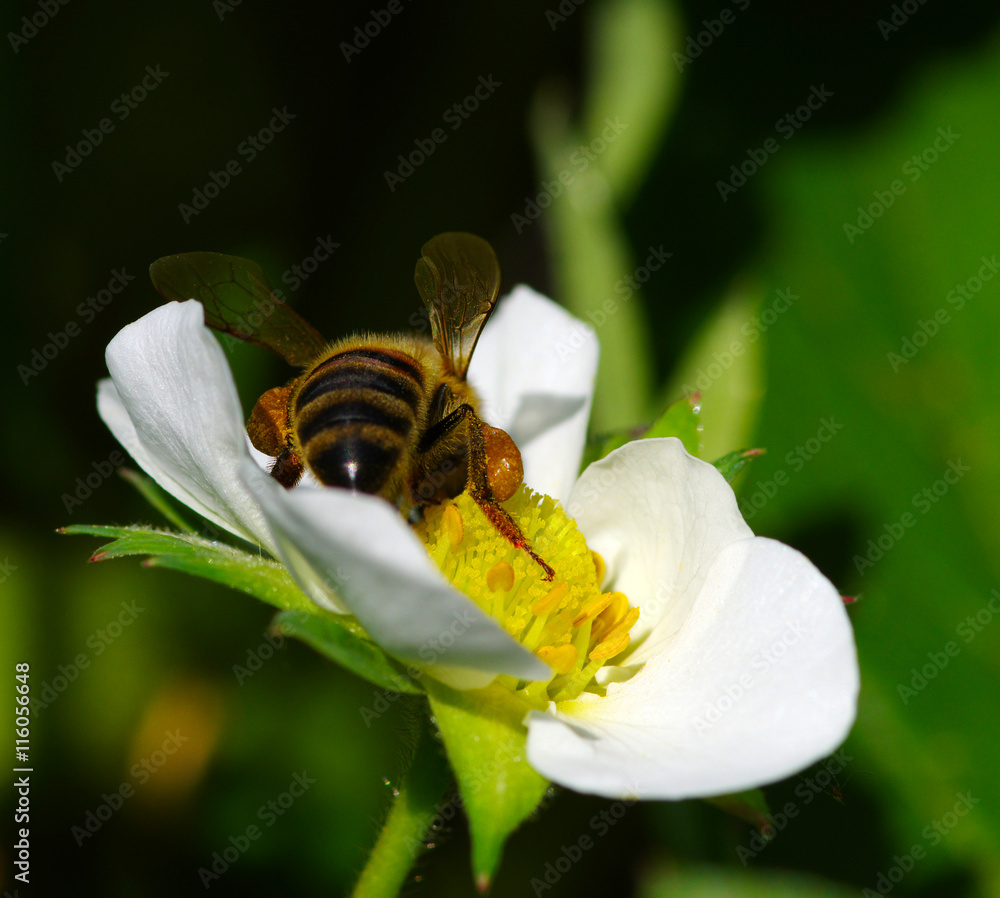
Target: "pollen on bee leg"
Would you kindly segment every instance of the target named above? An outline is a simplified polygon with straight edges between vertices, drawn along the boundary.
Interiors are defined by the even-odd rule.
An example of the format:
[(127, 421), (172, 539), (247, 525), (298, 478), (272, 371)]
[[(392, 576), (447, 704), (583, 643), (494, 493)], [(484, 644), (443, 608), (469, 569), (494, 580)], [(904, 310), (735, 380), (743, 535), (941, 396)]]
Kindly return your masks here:
[(558, 646), (548, 645), (538, 648), (535, 652), (536, 656), (553, 668), (557, 674), (563, 675), (572, 671), (576, 665), (579, 655), (575, 646), (571, 642)]
[(513, 587), (515, 574), (513, 568), (507, 561), (500, 561), (491, 568), (486, 575), (486, 581), (488, 589), (492, 592), (507, 592)]
[(464, 534), (464, 526), (461, 514), (457, 507), (450, 505), (444, 510), (441, 521), (441, 525), (452, 548), (456, 549), (461, 545)]

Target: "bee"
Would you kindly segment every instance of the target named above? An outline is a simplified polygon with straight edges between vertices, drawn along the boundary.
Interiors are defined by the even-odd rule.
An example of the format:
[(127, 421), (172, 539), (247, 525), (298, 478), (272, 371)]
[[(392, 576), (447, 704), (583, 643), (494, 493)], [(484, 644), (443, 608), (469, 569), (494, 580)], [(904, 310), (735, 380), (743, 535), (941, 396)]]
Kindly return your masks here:
[(519, 452), (510, 436), (479, 418), (477, 398), (466, 377), (475, 347), (500, 293), (500, 265), (490, 243), (472, 234), (451, 231), (432, 238), (422, 248), (415, 272), (416, 287), (430, 317), (431, 339), (413, 334), (352, 336), (330, 344), (271, 288), (260, 265), (238, 257), (213, 253), (187, 253), (159, 258), (149, 269), (154, 286), (166, 300), (198, 299), (204, 307), (206, 325), (272, 351), (304, 372), (287, 383), (264, 392), (248, 419), (247, 434), (256, 449), (276, 459), (269, 473), (287, 489), (296, 486), (307, 468), (321, 484), (384, 497), (410, 518), (426, 506), (467, 491), (499, 534), (540, 564), (548, 581), (555, 575), (551, 567), (538, 556), (501, 504), (519, 488), (524, 473)]

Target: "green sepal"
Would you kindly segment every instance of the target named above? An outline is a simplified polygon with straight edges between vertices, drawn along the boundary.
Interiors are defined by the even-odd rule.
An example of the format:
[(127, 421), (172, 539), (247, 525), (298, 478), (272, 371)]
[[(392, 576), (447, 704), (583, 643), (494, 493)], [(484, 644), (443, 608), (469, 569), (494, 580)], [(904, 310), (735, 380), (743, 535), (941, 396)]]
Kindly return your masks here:
[(377, 686), (399, 692), (418, 694), (422, 691), (401, 667), (368, 638), (360, 624), (350, 616), (333, 614), (312, 602), (301, 590), (284, 566), (273, 560), (195, 535), (135, 526), (123, 527), (92, 525), (74, 525), (59, 529), (61, 533), (111, 537), (113, 541), (101, 547), (90, 557), (93, 562), (137, 555), (147, 555), (144, 565), (174, 569), (226, 585), (255, 597), (281, 610), (272, 627), (278, 632), (300, 639), (325, 656)]
[(429, 678), (426, 685), (432, 713), (442, 737), (468, 819), (472, 844), (472, 864), (477, 886), (483, 892), (495, 876), (506, 839), (539, 805), (550, 783), (528, 765), (526, 751), (527, 730), (522, 722), (530, 707), (506, 688), (496, 684), (477, 690), (457, 691)]
[(760, 830), (768, 823), (766, 816), (769, 812), (769, 808), (765, 795), (761, 789), (752, 789), (742, 792), (708, 798), (705, 801), (751, 824)]
[(671, 404), (661, 416), (648, 428), (636, 428), (605, 435), (592, 439), (585, 448), (581, 471), (590, 464), (603, 458), (616, 449), (634, 440), (649, 438), (678, 437), (689, 453), (697, 456), (699, 450), (701, 425), (699, 421), (700, 407), (700, 394), (696, 393)]
[(420, 695), (423, 691), (416, 680), (408, 676), (404, 667), (392, 659), (365, 635), (362, 627), (351, 617), (326, 613), (316, 614), (299, 610), (283, 611), (275, 617), (271, 628), (281, 634), (299, 639), (324, 656), (377, 686), (396, 692)]
[(643, 433), (641, 427), (631, 430), (602, 435), (590, 440), (585, 447), (581, 465), (581, 472), (594, 462), (598, 461), (627, 443), (642, 437)]
[(692, 456), (699, 456), (701, 427), (699, 415), (701, 411), (700, 393), (695, 393), (671, 404), (666, 410), (642, 436), (648, 438), (677, 437)]
[(766, 449), (757, 448), (751, 449), (739, 450), (729, 453), (714, 461), (713, 465), (720, 471), (728, 482), (732, 483), (737, 475), (755, 458), (765, 453)]
[(94, 562), (136, 555), (147, 555), (144, 565), (171, 568), (220, 583), (249, 594), (282, 610), (294, 609), (315, 613), (321, 611), (301, 590), (284, 567), (277, 562), (261, 556), (251, 555), (239, 549), (192, 534), (184, 534), (138, 526), (123, 527), (94, 525), (73, 525), (59, 529), (61, 533), (111, 537), (113, 541), (101, 547), (90, 558)]

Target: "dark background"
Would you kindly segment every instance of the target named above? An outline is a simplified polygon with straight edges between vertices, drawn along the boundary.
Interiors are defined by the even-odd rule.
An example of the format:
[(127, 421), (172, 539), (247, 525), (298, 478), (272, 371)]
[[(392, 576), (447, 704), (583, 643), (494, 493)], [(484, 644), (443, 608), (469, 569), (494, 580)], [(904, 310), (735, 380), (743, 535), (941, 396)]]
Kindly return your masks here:
[[(30, 661), (36, 689), (84, 651), (91, 662), (34, 724), (33, 882), (19, 894), (61, 894), (84, 882), (109, 895), (177, 895), (201, 890), (196, 874), (304, 769), (318, 781), (211, 889), (216, 895), (273, 889), (285, 894), (344, 894), (363, 861), (399, 765), (394, 711), (367, 729), (357, 712), (373, 689), (297, 645), (287, 645), (241, 686), (232, 670), (261, 645), (269, 611), (233, 592), (127, 561), (87, 568), (94, 542), (54, 535), (62, 523), (162, 522), (118, 476), (107, 479), (78, 505), (64, 498), (117, 447), (94, 410), (94, 383), (106, 374), (102, 350), (117, 331), (161, 302), (145, 276), (150, 261), (171, 253), (200, 249), (250, 256), (279, 278), (327, 236), (341, 246), (290, 299), (325, 335), (403, 329), (416, 306), (411, 274), (421, 243), (441, 230), (471, 230), (494, 243), (509, 286), (522, 280), (564, 301), (550, 251), (554, 224), (545, 216), (519, 234), (510, 221), (551, 172), (540, 171), (528, 121), (539, 91), (555, 92), (572, 118), (585, 108), (599, 0), (584, 3), (553, 28), (543, 4), (488, 6), (402, 2), (402, 11), (348, 63), (340, 48), (381, 4), (69, 3), (15, 51), (9, 38), (39, 6), (6, 6), (0, 52), (3, 184), (0, 224), (7, 362), (3, 397), (0, 658)], [(754, 377), (767, 387), (750, 403), (756, 423), (731, 432), (771, 451), (742, 485), (747, 496), (784, 466), (785, 453), (815, 432), (823, 415), (842, 415), (846, 431), (750, 524), (806, 551), (844, 592), (864, 596), (854, 611), (866, 689), (846, 771), (744, 868), (735, 848), (751, 844), (747, 825), (702, 802), (638, 805), (546, 894), (672, 894), (656, 877), (712, 867), (735, 895), (778, 868), (809, 872), (861, 889), (874, 883), (966, 789), (984, 801), (900, 883), (896, 895), (1000, 895), (995, 859), (1000, 839), (994, 722), (999, 637), (987, 627), (924, 694), (903, 705), (897, 687), (986, 603), (995, 584), (995, 287), (895, 378), (885, 358), (998, 246), (996, 7), (929, 0), (886, 40), (877, 25), (890, 3), (753, 3), (679, 74), (676, 105), (637, 193), (619, 209), (619, 225), (638, 264), (649, 246), (664, 245), (674, 257), (642, 293), (655, 382), (680, 382), (711, 360), (721, 305), (739, 284), (752, 308), (789, 283), (804, 298), (769, 335)], [(512, 838), (493, 894), (517, 896), (612, 803), (563, 791)], [(855, 247), (841, 227), (949, 124), (964, 137)], [(756, 178), (722, 203), (715, 184), (820, 83), (835, 95)], [(959, 456), (973, 471), (874, 571), (861, 572), (852, 560)], [(418, 867), (413, 895), (473, 894), (464, 824), (457, 820)], [(71, 832), (176, 728), (193, 740), (79, 848)], [(484, 77), (502, 85), (394, 191), (384, 178)], [(277, 359), (239, 346), (230, 353), (246, 403), (287, 375)], [(235, 158), (243, 170), (187, 225), (178, 208)], [(729, 4), (680, 3), (671, 53)], [(105, 116), (115, 129), (60, 181), (52, 167)], [(236, 147), (267, 124), (276, 106), (295, 117), (252, 162)], [(109, 107), (142, 80), (148, 66), (170, 74), (122, 121)], [(145, 609), (99, 656), (89, 640), (133, 598)], [(135, 279), (97, 315), (75, 311), (122, 268)], [(71, 321), (80, 329), (41, 371), (23, 372)], [(795, 777), (767, 791), (773, 809), (795, 799)], [(6, 837), (0, 881), (13, 894)]]

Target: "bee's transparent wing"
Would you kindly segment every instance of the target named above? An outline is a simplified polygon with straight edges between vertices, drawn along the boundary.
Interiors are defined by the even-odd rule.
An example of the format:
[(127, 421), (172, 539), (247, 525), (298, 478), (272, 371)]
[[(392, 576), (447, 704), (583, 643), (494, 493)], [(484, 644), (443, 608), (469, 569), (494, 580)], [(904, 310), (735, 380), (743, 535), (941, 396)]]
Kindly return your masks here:
[(305, 367), (324, 350), (327, 344), (318, 332), (274, 293), (260, 265), (244, 258), (216, 253), (195, 252), (172, 255), (159, 259), (150, 266), (150, 276), (157, 291), (168, 300), (182, 301), (194, 298), (203, 304), (206, 324), (216, 329), (275, 352), (293, 365)]
[(434, 343), (450, 373), (464, 379), (478, 338), (496, 304), (500, 286), (500, 266), (492, 246), (482, 238), (464, 232), (447, 232), (432, 238), (422, 248), (422, 258), (416, 263), (415, 278), (416, 286), (429, 313)]

